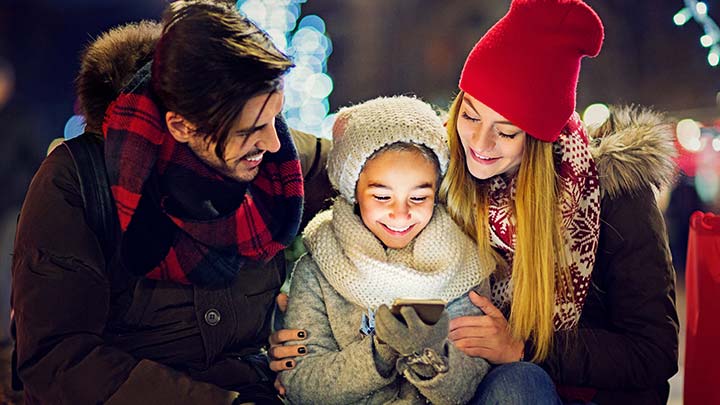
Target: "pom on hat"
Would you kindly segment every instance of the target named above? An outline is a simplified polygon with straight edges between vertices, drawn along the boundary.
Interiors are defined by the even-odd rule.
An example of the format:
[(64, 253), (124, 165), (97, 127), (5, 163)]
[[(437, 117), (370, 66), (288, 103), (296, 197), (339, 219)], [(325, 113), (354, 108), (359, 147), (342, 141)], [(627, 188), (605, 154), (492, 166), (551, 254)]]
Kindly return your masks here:
[(502, 18), (482, 37), (469, 54), (462, 71), (459, 88), (503, 116), (535, 138), (549, 142), (555, 141), (575, 109), (576, 91), (581, 59), (585, 56), (594, 57), (600, 52), (604, 34), (602, 23), (596, 13), (586, 4), (579, 0), (513, 0), (507, 15)]
[(407, 142), (424, 145), (434, 152), (438, 159), (441, 173), (444, 174), (447, 168), (449, 157), (446, 135), (442, 121), (430, 105), (418, 99), (405, 96), (381, 97), (350, 107), (343, 108), (337, 113), (333, 131), (333, 148), (329, 157), (327, 166), (329, 179), (334, 188), (350, 203), (355, 203), (355, 189), (361, 171), (367, 160), (372, 154), (386, 145), (398, 142)]

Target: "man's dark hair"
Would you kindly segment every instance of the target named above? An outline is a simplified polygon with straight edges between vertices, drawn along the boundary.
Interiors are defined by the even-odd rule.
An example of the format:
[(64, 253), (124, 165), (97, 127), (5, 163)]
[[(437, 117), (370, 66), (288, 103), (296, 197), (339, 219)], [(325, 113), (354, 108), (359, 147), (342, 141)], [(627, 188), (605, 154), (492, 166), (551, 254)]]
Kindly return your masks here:
[(163, 16), (163, 32), (156, 48), (152, 69), (152, 81), (153, 89), (166, 110), (178, 113), (197, 127), (197, 133), (216, 143), (215, 154), (222, 159), (230, 128), (249, 99), (257, 95), (277, 91), (282, 85), (281, 76), (293, 66), (289, 58), (275, 47), (268, 35), (249, 20), (241, 15), (233, 4), (207, 0), (183, 0), (170, 3)]

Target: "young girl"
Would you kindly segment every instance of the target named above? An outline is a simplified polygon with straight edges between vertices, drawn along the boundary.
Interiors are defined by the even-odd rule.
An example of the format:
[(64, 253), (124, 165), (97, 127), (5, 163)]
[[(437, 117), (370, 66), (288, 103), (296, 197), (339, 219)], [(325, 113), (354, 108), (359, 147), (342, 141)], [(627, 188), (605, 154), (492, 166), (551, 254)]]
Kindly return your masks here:
[[(318, 215), (306, 228), (304, 240), (310, 254), (301, 259), (294, 273), (286, 319), (286, 328), (304, 328), (308, 334), (305, 344), (307, 354), (296, 358), (295, 367), (281, 374), (280, 378), (290, 402), (306, 404), (393, 403), (461, 403), (469, 400), (489, 366), (485, 359), (468, 357), (447, 341), (449, 317), (482, 313), (469, 302), (467, 292), (477, 286), (487, 288), (488, 268), (481, 263), (475, 244), (454, 223), (442, 206), (436, 205), (436, 190), (449, 161), (442, 122), (428, 104), (414, 98), (394, 97), (376, 99), (340, 111), (333, 129), (334, 147), (327, 163), (330, 181), (340, 194), (330, 210)], [(387, 306), (396, 298), (438, 298), (450, 302), (439, 321), (431, 325), (425, 324), (411, 307), (403, 307), (401, 320), (391, 314)]]
[[(467, 354), (481, 356), (496, 364), (510, 363), (492, 370), (480, 387), (476, 403), (488, 403), (508, 391), (521, 392), (527, 386), (522, 377), (509, 389), (508, 384), (491, 386), (498, 372), (505, 375), (496, 381), (509, 381), (515, 364), (526, 370), (527, 363), (517, 363), (518, 359), (532, 360), (548, 371), (567, 400), (598, 403), (666, 403), (668, 394), (667, 380), (677, 371), (677, 316), (674, 303), (674, 277), (664, 225), (652, 191), (672, 177), (673, 135), (656, 115), (631, 109), (617, 111), (596, 134), (593, 145), (573, 108), (581, 58), (598, 54), (604, 37), (601, 21), (590, 7), (580, 0), (513, 0), (509, 11), (476, 45), (466, 60), (459, 84), (461, 90), (450, 111), (447, 125), (451, 155), (449, 169), (442, 188), (451, 215), (478, 243), (481, 251), (498, 263), (492, 278), (492, 301), (470, 294), (474, 302), (494, 317), (465, 317), (451, 321), (451, 340)], [(538, 393), (528, 391), (524, 401), (538, 403)], [(491, 327), (497, 332), (478, 338), (478, 333)]]

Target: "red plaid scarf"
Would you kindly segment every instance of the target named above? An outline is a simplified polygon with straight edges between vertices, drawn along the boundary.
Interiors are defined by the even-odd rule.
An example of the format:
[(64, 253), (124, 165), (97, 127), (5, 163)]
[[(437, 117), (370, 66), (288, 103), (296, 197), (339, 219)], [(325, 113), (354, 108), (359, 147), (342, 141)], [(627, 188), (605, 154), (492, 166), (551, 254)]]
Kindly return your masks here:
[[(569, 300), (559, 294), (555, 300), (554, 325), (556, 330), (572, 328), (578, 322), (589, 287), (591, 273), (594, 265), (599, 238), (600, 194), (598, 172), (588, 147), (588, 137), (578, 115), (574, 114), (554, 144), (554, 153), (556, 157), (556, 170), (562, 185), (562, 192), (560, 206), (566, 243), (565, 252), (574, 290), (573, 299)], [(516, 176), (511, 179), (509, 184), (500, 176), (495, 176), (491, 182), (489, 214), (491, 245), (499, 251), (511, 266), (514, 255), (516, 239), (516, 230), (512, 207), (516, 192)], [(507, 311), (512, 298), (512, 287), (511, 278), (495, 274), (492, 278), (492, 298), (495, 305)]]
[[(104, 124), (106, 162), (111, 189), (115, 199), (122, 232), (121, 253), (124, 265), (132, 272), (152, 279), (171, 280), (185, 284), (207, 285), (231, 281), (246, 261), (267, 262), (290, 243), (297, 233), (302, 213), (303, 179), (298, 155), (286, 126), (278, 119), (278, 133), (282, 146), (277, 153), (266, 154), (258, 175), (251, 183), (245, 184), (225, 178), (202, 162), (186, 145), (176, 142), (167, 130), (162, 115), (151, 94), (146, 76), (135, 89), (123, 94), (108, 108)], [(174, 187), (189, 190), (214, 190), (216, 195), (225, 195), (237, 203), (229, 213), (210, 219), (192, 219), (168, 212), (169, 191)], [(172, 184), (179, 179), (184, 179), (184, 184)]]

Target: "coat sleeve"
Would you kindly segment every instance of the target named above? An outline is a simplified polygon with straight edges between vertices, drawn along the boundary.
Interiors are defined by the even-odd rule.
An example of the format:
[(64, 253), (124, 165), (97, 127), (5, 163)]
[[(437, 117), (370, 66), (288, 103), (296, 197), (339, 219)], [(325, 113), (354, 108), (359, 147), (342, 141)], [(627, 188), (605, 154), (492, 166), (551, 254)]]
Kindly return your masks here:
[(309, 335), (305, 343), (309, 354), (296, 358), (296, 368), (280, 373), (281, 380), (291, 403), (347, 404), (359, 401), (393, 382), (398, 378), (394, 371), (388, 376), (381, 375), (377, 368), (372, 337), (368, 335), (348, 345), (341, 350), (334, 337), (328, 318), (325, 301), (318, 277), (322, 277), (314, 261), (307, 255), (300, 260), (293, 277), (288, 308), (284, 327), (306, 329)]
[(300, 230), (320, 211), (329, 207), (331, 200), (336, 194), (329, 181), (326, 168), (328, 155), (332, 147), (331, 141), (327, 139), (317, 137), (313, 135), (292, 129), (290, 129), (290, 133), (297, 148), (302, 168), (304, 180), (304, 192), (305, 196), (303, 216)]
[(230, 403), (236, 394), (209, 384), (194, 382), (182, 374), (152, 361), (138, 359), (106, 343), (103, 336), (110, 309), (110, 286), (101, 247), (92, 231), (85, 222), (82, 199), (73, 162), (65, 148), (59, 147), (42, 164), (30, 185), (19, 221), (13, 263), (13, 303), (17, 332), (18, 372), (28, 394), (42, 403), (66, 403), (79, 404), (104, 402), (116, 394), (131, 402), (158, 403), (190, 403), (210, 399), (217, 403)]
[[(466, 403), (473, 397), (480, 382), (487, 373), (490, 367), (489, 363), (482, 357), (470, 357), (455, 347), (453, 343), (447, 341), (447, 350), (448, 372), (435, 375), (432, 379), (423, 380), (413, 373), (406, 373), (405, 378), (419, 390), (422, 395), (434, 404), (447, 404)], [(483, 315), (482, 311), (471, 302), (466, 294), (450, 303), (448, 308), (451, 318), (462, 316)]]
[(564, 385), (587, 386), (607, 390), (648, 390), (665, 383), (678, 369), (678, 320), (675, 303), (675, 275), (668, 248), (664, 223), (651, 190), (647, 188), (635, 194), (626, 194), (611, 200), (606, 197), (602, 204), (600, 241), (590, 290), (578, 330), (557, 334), (555, 348), (543, 366), (556, 381)]

